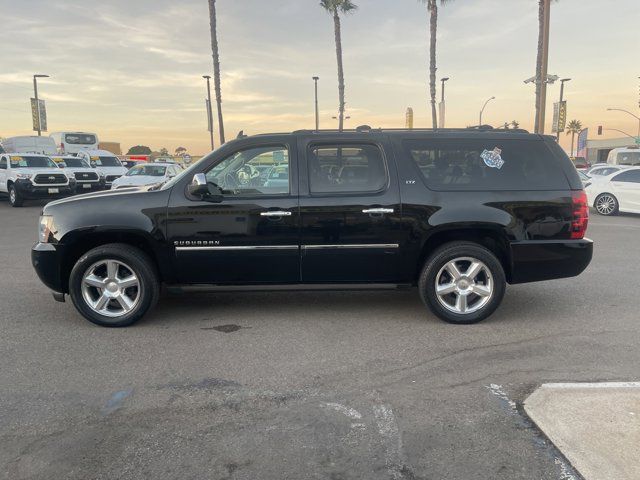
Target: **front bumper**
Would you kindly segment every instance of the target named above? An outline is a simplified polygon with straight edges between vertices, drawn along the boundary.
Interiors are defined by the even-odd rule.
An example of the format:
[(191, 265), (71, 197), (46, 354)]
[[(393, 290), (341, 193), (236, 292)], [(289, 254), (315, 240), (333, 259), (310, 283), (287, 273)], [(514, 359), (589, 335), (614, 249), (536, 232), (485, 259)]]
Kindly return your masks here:
[[(28, 180), (17, 180), (15, 183), (16, 189), (22, 197), (28, 199), (47, 198), (51, 198), (74, 194), (76, 183), (71, 181), (66, 185), (36, 185)], [(54, 190), (57, 190), (57, 192), (50, 193)]]
[(104, 180), (96, 182), (77, 182), (76, 185), (75, 192), (79, 194), (88, 192), (104, 190), (105, 188), (105, 184)]
[(66, 286), (62, 279), (61, 262), (62, 257), (59, 245), (48, 243), (37, 243), (32, 246), (31, 254), (32, 264), (38, 276), (43, 283), (54, 292), (66, 293)]
[(575, 240), (551, 241), (544, 240), (540, 241), (524, 241), (511, 243), (511, 277), (508, 283), (515, 284), (577, 276), (585, 270), (591, 261), (593, 252), (593, 241), (589, 239)]

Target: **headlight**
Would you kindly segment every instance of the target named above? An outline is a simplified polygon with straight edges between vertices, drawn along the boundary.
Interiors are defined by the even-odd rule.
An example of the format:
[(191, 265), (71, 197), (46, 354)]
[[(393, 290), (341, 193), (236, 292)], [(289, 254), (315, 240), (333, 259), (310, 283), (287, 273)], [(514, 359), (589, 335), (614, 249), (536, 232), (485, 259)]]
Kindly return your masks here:
[(30, 179), (32, 176), (32, 174), (21, 173), (17, 173), (16, 176), (17, 179)]
[(48, 243), (53, 230), (53, 217), (49, 215), (42, 215), (39, 219), (39, 242), (44, 243)]

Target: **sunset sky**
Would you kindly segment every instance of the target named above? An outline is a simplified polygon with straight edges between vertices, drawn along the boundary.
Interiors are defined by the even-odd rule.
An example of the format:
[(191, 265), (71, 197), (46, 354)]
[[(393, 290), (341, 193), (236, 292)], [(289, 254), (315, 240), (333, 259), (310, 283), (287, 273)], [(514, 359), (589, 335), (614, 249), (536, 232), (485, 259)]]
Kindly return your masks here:
[[(184, 146), (195, 155), (209, 150), (204, 99), (207, 91), (202, 75), (212, 73), (207, 0), (0, 0), (3, 24), (0, 36), (0, 136), (31, 134), (30, 99), (34, 72), (52, 75), (40, 82), (40, 96), (47, 101), (49, 130), (79, 130), (96, 132), (101, 140), (121, 142), (123, 149), (138, 143), (157, 149)], [(223, 81), (223, 109), (228, 139), (242, 129), (249, 134), (314, 127), (312, 75), (320, 76), (321, 128), (336, 128), (337, 100), (336, 62), (332, 20), (319, 6), (319, 0), (218, 0), (218, 29)], [(455, 0), (441, 9), (438, 37), (438, 77), (447, 76), (447, 127), (475, 125), (482, 102), (493, 95), (497, 98), (487, 106), (483, 122), (496, 126), (515, 119), (525, 128), (533, 131), (534, 87), (522, 82), (535, 74), (537, 35), (537, 0)], [(593, 0), (562, 0), (552, 5), (549, 73), (574, 79), (565, 86), (569, 119), (578, 119), (591, 128), (591, 139), (598, 124), (635, 134), (638, 122), (621, 112), (606, 112), (607, 107), (621, 107), (639, 115), (640, 65), (640, 3), (636, 0), (604, 2)], [(355, 0), (360, 10), (342, 20), (348, 127), (366, 123), (373, 126), (403, 127), (406, 107), (414, 108), (416, 126), (431, 126), (427, 106), (428, 28), (426, 8), (416, 0)], [(559, 94), (559, 83), (549, 87), (547, 116), (549, 132), (553, 105)], [(563, 135), (563, 144), (566, 148), (570, 137)], [(605, 132), (607, 136), (620, 137), (616, 132)]]

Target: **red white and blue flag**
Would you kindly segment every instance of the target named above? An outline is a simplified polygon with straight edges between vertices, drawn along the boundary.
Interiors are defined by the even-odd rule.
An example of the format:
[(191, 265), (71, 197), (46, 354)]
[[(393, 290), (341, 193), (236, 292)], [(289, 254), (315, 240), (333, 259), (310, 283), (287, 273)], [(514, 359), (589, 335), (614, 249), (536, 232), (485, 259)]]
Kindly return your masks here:
[(577, 157), (581, 157), (586, 158), (587, 156), (587, 144), (588, 132), (588, 128), (584, 128), (579, 134), (577, 144)]

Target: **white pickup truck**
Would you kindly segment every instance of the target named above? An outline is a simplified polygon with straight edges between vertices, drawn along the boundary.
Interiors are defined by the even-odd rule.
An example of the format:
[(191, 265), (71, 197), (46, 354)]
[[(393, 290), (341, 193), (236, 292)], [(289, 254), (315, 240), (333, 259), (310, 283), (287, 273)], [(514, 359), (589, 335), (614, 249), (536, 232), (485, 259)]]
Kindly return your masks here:
[(5, 154), (0, 154), (0, 195), (8, 195), (10, 205), (14, 207), (21, 207), (25, 199), (50, 198), (58, 198), (65, 195), (69, 195), (75, 192), (76, 183), (71, 173), (68, 175), (53, 162), (49, 156), (37, 154)]

